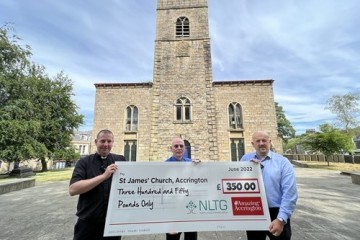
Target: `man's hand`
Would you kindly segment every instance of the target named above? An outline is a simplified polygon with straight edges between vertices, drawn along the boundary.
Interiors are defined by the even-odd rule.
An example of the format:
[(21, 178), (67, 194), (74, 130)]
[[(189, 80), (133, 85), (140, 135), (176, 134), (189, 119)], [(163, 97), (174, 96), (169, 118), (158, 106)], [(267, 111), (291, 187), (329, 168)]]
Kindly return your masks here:
[(259, 164), (261, 161), (257, 159), (251, 159), (250, 162), (252, 162), (256, 164)]
[(283, 232), (284, 224), (278, 219), (274, 219), (271, 223), (269, 227), (269, 232), (275, 236), (277, 237), (281, 235), (280, 234)]
[(106, 179), (110, 178), (112, 175), (117, 169), (117, 165), (116, 164), (113, 164), (109, 165), (106, 169), (106, 170), (103, 174), (105, 178)]
[(197, 164), (201, 162), (201, 160), (199, 159), (195, 159), (197, 160), (192, 160), (193, 163)]

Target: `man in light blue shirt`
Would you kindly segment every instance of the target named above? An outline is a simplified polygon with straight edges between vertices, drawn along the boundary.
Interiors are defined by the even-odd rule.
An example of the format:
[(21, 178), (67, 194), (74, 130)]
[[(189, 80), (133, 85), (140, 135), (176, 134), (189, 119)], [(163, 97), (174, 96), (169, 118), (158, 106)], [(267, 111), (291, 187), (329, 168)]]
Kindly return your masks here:
[(258, 131), (253, 134), (252, 139), (252, 144), (256, 151), (252, 153), (246, 154), (242, 157), (240, 161), (252, 161), (261, 164), (262, 172), (267, 199), (269, 207), (270, 215), (272, 221), (269, 227), (269, 231), (247, 231), (247, 236), (248, 240), (265, 240), (268, 235), (270, 239), (283, 240), (291, 240), (291, 231), (290, 218), (295, 208), (298, 195), (297, 194), (297, 190), (294, 171), (292, 166), (289, 160), (281, 155), (271, 151), (271, 140), (268, 134), (263, 131)]

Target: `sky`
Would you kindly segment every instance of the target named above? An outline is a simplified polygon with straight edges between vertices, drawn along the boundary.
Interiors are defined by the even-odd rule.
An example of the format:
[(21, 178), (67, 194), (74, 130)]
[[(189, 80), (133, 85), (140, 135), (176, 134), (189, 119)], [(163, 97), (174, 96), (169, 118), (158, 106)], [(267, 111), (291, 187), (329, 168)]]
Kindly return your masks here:
[[(320, 124), (334, 122), (335, 115), (325, 108), (327, 100), (334, 95), (343, 95), (349, 93), (360, 93), (360, 13), (360, 0), (274, 0), (270, 1), (258, 0), (208, 0), (209, 8), (209, 24), (211, 43), (213, 81), (274, 79), (274, 98), (283, 109), (287, 118), (295, 129), (297, 135), (304, 133), (307, 129), (318, 129)], [(0, 0), (0, 26), (10, 23), (18, 36), (22, 38), (21, 44), (29, 44), (32, 49), (32, 61), (45, 67), (48, 74), (53, 76), (62, 71), (73, 81), (74, 93), (74, 100), (85, 118), (80, 130), (92, 130), (95, 97), (95, 83), (137, 83), (153, 81), (154, 45), (156, 21), (156, 0), (109, 0), (105, 1), (91, 0), (38, 0), (34, 1), (20, 0)]]

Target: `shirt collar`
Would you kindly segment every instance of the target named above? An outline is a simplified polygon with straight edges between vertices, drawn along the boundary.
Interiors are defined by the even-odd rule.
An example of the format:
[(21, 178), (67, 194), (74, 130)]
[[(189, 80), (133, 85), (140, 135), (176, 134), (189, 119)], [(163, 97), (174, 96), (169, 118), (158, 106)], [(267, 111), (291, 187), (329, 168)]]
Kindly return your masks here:
[[(269, 150), (266, 157), (262, 160), (260, 161), (271, 160), (272, 158), (272, 152), (273, 151)], [(257, 159), (261, 160), (257, 157), (256, 153), (255, 151), (254, 156), (254, 158)]]

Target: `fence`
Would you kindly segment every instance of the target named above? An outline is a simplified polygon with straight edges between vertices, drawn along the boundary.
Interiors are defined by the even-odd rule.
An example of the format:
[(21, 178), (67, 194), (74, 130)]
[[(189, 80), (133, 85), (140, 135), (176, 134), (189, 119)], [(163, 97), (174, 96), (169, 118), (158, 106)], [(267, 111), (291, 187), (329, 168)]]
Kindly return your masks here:
[[(290, 160), (309, 161), (314, 161), (325, 162), (325, 155), (317, 154), (284, 154), (285, 158), (286, 157)], [(332, 155), (327, 158), (327, 160), (330, 162), (350, 163), (353, 163), (353, 160), (351, 159), (354, 159), (354, 163), (358, 164), (360, 164), (360, 155)]]

